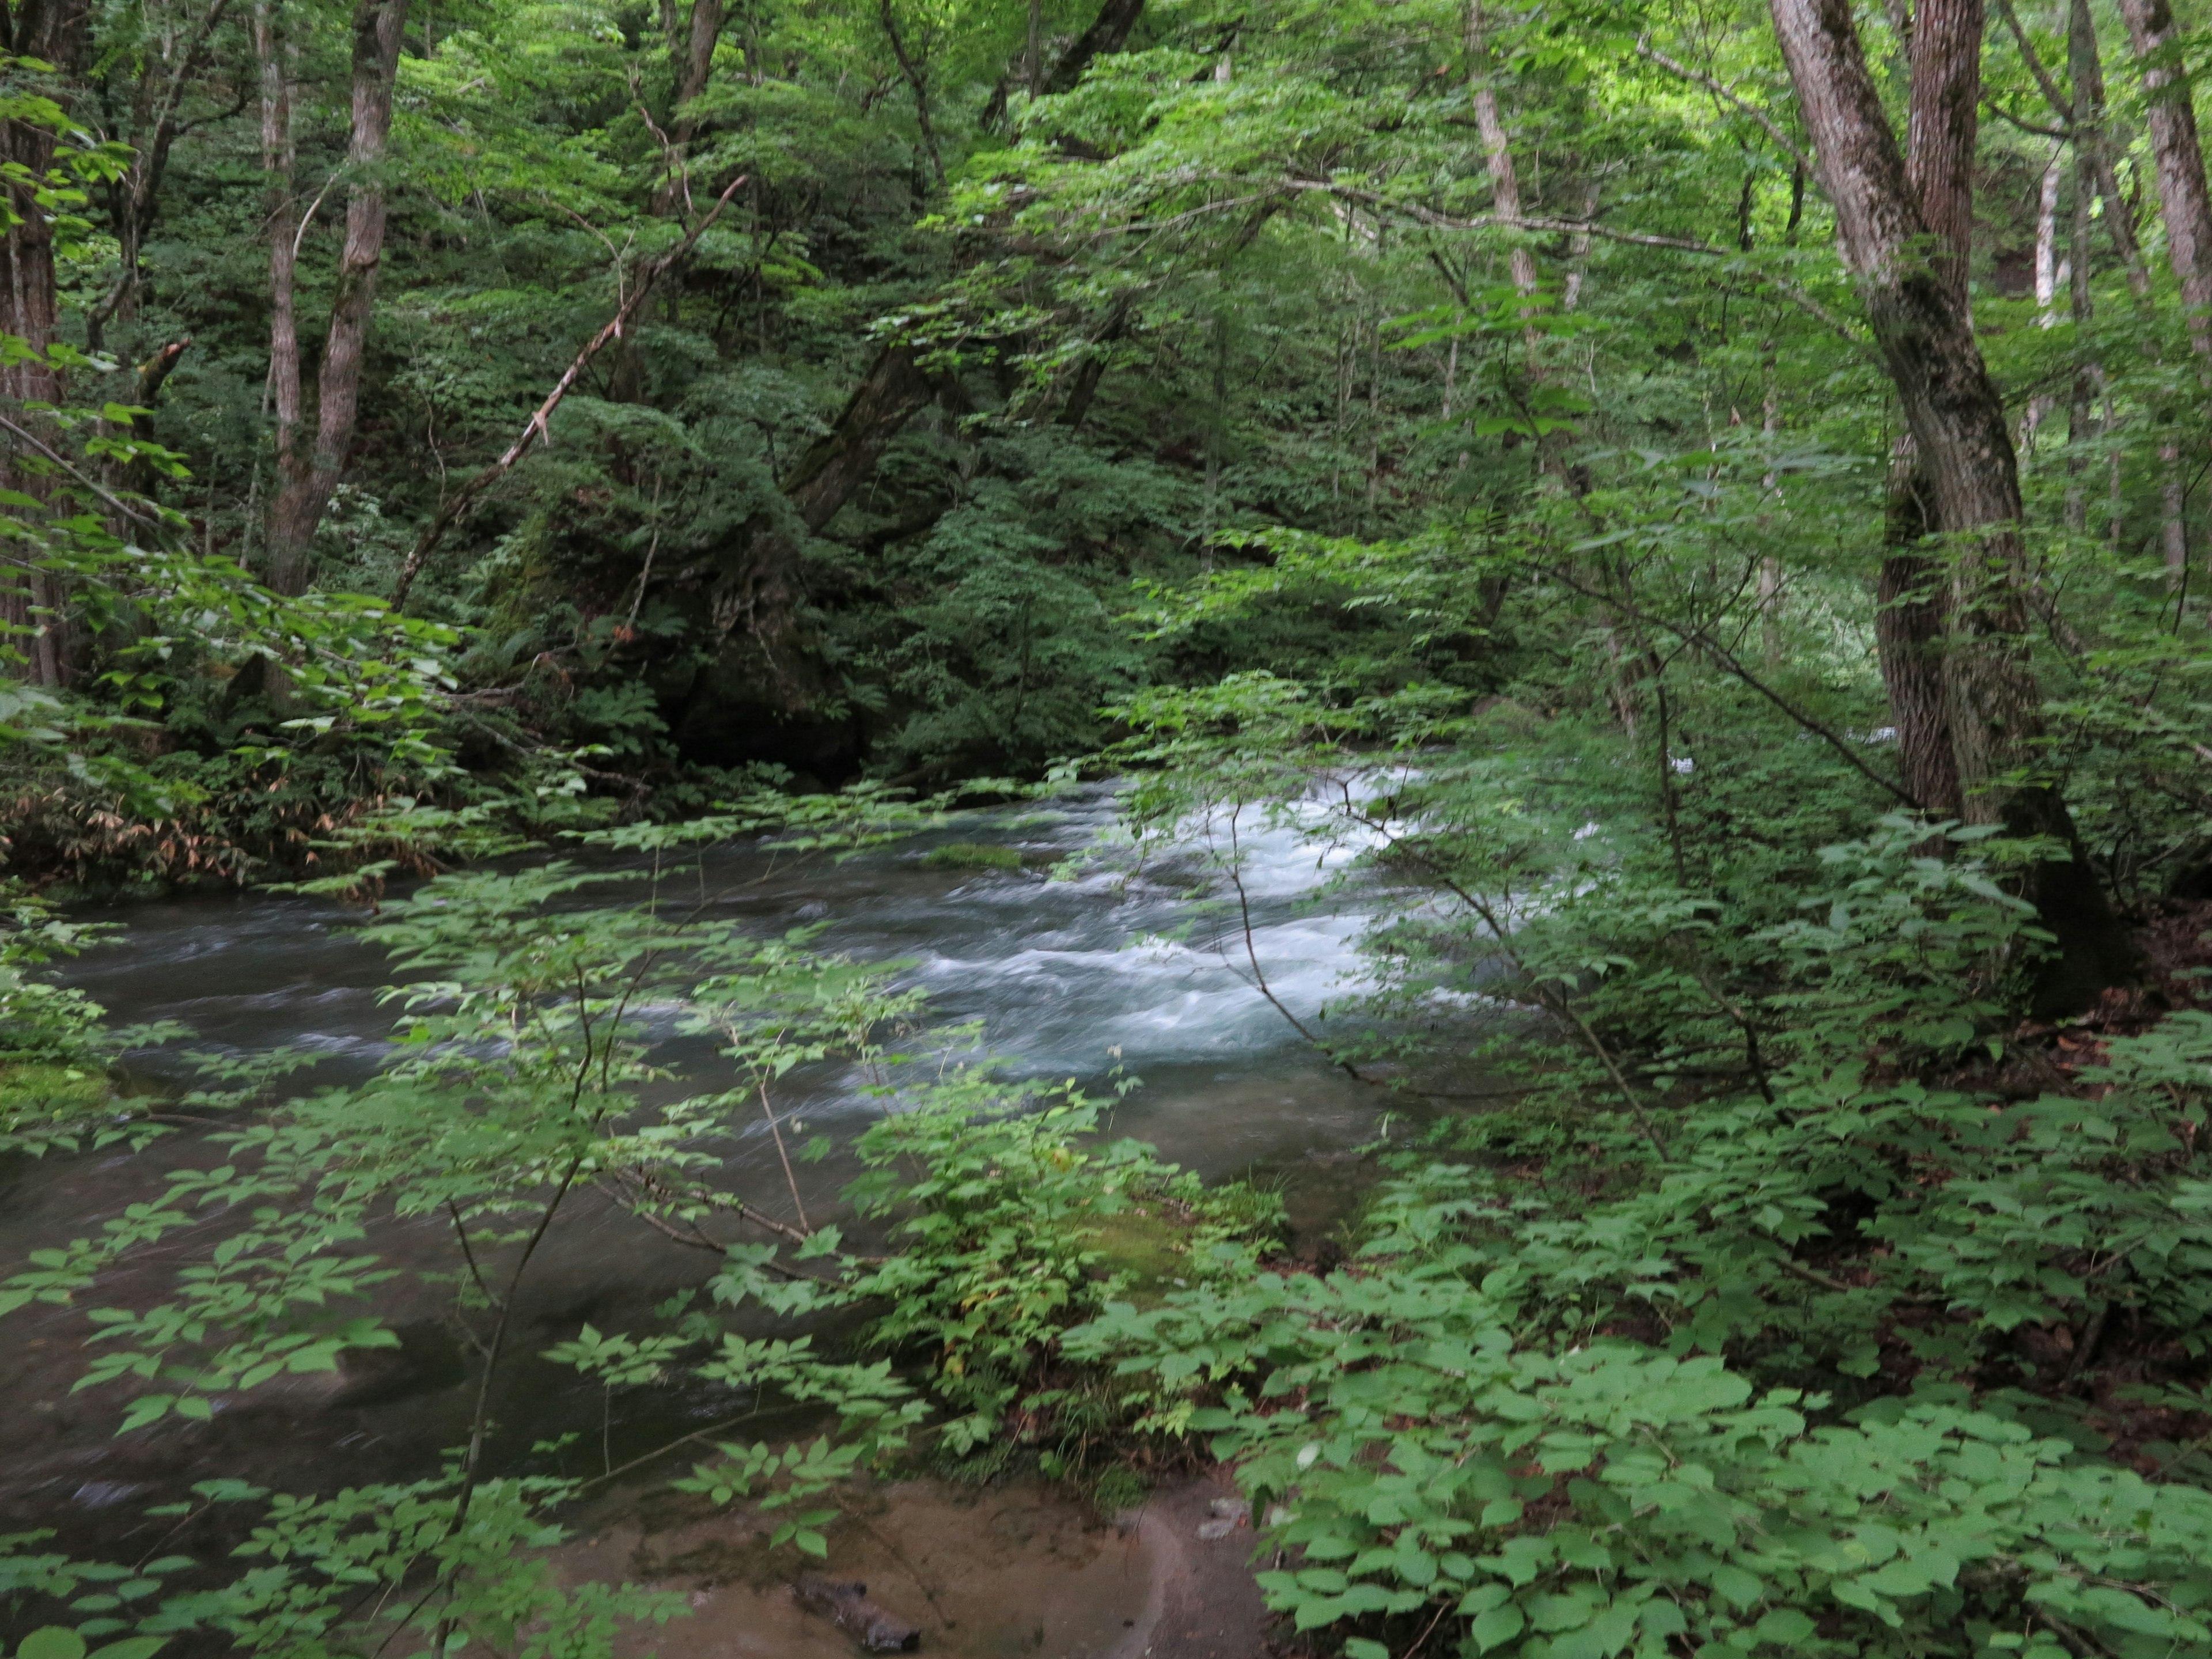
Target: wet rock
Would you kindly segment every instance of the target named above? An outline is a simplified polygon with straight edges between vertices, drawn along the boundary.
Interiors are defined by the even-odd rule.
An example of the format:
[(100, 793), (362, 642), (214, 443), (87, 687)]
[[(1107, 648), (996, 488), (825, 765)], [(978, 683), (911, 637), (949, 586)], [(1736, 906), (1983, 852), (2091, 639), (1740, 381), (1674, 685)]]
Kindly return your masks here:
[(452, 1331), (435, 1319), (403, 1323), (392, 1328), (399, 1342), (393, 1347), (348, 1349), (340, 1354), (338, 1370), (332, 1376), (330, 1405), (349, 1407), (385, 1403), (433, 1393), (462, 1383), (467, 1374), (460, 1346)]
[(798, 1581), (795, 1589), (803, 1605), (816, 1612), (829, 1615), (866, 1651), (873, 1653), (912, 1652), (920, 1649), (921, 1629), (901, 1620), (866, 1597), (866, 1583), (858, 1581), (837, 1581), (811, 1575)]

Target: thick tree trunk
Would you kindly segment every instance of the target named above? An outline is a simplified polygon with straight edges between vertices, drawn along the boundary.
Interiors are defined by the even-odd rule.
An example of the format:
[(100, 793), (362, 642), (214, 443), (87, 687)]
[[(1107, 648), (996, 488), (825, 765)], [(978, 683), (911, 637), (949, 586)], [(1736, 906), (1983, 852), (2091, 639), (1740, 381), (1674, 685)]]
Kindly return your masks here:
[[(804, 534), (819, 533), (871, 477), (884, 449), (911, 417), (937, 397), (939, 384), (921, 369), (910, 347), (891, 345), (879, 354), (827, 434), (811, 447), (780, 483), (781, 490)], [(716, 627), (726, 635), (742, 629), (758, 641), (773, 660), (787, 655), (798, 595), (795, 584), (800, 537), (787, 522), (756, 520), (738, 532), (738, 556), (726, 566), (714, 586), (713, 612)]]
[[(1933, 817), (1957, 817), (1964, 808), (1952, 745), (1949, 705), (1942, 660), (1948, 597), (1944, 574), (1935, 562), (1910, 552), (1891, 551), (1884, 559), (1877, 579), (1875, 625), (1878, 659), (1883, 677), (1905, 787)], [(1885, 546), (1893, 550), (1916, 548), (1932, 530), (1926, 477), (1917, 463), (1917, 450), (1909, 441), (1899, 445), (1892, 464), (1885, 518)]]
[(337, 292), (318, 377), (317, 428), (312, 450), (289, 471), (270, 514), (270, 583), (282, 593), (303, 592), (312, 573), (312, 545), (323, 514), (350, 457), (357, 425), (360, 390), (386, 222), (386, 194), (381, 174), (388, 144), (397, 63), (410, 0), (356, 0), (352, 57), (352, 127), (347, 164), (355, 175), (349, 191), (346, 234), (338, 268)]
[[(1895, 447), (1885, 521), (1886, 556), (1877, 580), (1877, 652), (1908, 789), (1937, 817), (1956, 817), (1963, 811), (1962, 793), (1952, 746), (1950, 699), (1943, 662), (1948, 597), (1943, 570), (1918, 550), (1935, 526), (1929, 511), (1933, 489), (1916, 442), (1908, 435)], [(1905, 164), (1906, 183), (1929, 236), (1924, 252), (1931, 276), (1962, 311), (1966, 308), (1972, 239), (1973, 162), (1978, 125), (1981, 0), (1923, 0), (1909, 33), (1911, 75)]]
[[(2039, 866), (2029, 895), (2059, 940), (2063, 981), (2045, 987), (2046, 1004), (2079, 1003), (2129, 971), (2127, 948), (2055, 787), (2033, 779), (2043, 764), (2040, 693), (2027, 659), (2027, 585), (2015, 459), (2003, 409), (1946, 263), (1926, 257), (1931, 238), (1860, 46), (1848, 0), (1770, 0), (1778, 33), (1837, 218), (1844, 255), (1860, 289), (1881, 353), (1900, 395), (1937, 529), (1954, 542), (1942, 680), (1964, 816), (1972, 823), (2002, 823), (2015, 834), (2051, 836), (2074, 856)], [(1954, 101), (1963, 75), (1945, 76), (1950, 134), (1966, 118)], [(1946, 14), (1929, 9), (1916, 21), (1916, 50), (1932, 23)]]
[(812, 749), (840, 765), (854, 741), (842, 718), (824, 725), (817, 710), (835, 693), (799, 637), (799, 563), (805, 537), (823, 529), (871, 478), (886, 447), (912, 417), (948, 388), (922, 368), (911, 349), (900, 343), (879, 352), (828, 433), (805, 452), (780, 482), (786, 511), (759, 514), (736, 532), (715, 560), (708, 594), (709, 622), (717, 641), (713, 660), (689, 683), (684, 711), (676, 722), (678, 740), (690, 750), (728, 759), (795, 757), (786, 744)]

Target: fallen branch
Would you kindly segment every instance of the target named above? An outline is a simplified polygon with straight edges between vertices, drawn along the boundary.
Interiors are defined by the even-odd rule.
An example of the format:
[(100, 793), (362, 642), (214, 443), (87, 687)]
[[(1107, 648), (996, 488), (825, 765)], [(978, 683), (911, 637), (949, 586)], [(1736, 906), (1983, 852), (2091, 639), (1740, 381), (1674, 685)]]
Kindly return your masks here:
[(661, 276), (684, 259), (750, 176), (741, 174), (732, 181), (709, 210), (671, 251), (648, 262), (640, 270), (637, 282), (612, 319), (585, 346), (526, 424), (519, 436), (500, 458), (470, 479), (438, 511), (401, 568), (389, 605), (395, 612), (403, 610), (415, 578), (448, 530), (486, 489), (503, 477), (538, 440), (548, 437), (548, 422), (590, 362), (609, 342), (623, 337), (628, 324)]

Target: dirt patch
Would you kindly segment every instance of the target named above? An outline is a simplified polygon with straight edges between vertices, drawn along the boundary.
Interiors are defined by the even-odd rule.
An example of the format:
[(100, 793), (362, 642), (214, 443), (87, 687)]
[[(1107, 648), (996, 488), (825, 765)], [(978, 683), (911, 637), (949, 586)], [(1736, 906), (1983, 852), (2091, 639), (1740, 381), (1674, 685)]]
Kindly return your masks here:
[(957, 1659), (1264, 1659), (1266, 1613), (1251, 1573), (1252, 1532), (1242, 1518), (1224, 1528), (1215, 1507), (1229, 1489), (1205, 1480), (1170, 1487), (1110, 1525), (1060, 1489), (1027, 1482), (984, 1489), (911, 1480), (867, 1489), (843, 1499), (844, 1517), (830, 1528), (830, 1559), (817, 1564), (767, 1545), (774, 1516), (627, 1511), (558, 1553), (565, 1576), (645, 1582), (685, 1594), (692, 1616), (625, 1637), (617, 1654), (672, 1659), (852, 1659), (859, 1647), (828, 1618), (803, 1606), (792, 1584), (807, 1571), (866, 1584), (869, 1599), (922, 1630), (921, 1652)]

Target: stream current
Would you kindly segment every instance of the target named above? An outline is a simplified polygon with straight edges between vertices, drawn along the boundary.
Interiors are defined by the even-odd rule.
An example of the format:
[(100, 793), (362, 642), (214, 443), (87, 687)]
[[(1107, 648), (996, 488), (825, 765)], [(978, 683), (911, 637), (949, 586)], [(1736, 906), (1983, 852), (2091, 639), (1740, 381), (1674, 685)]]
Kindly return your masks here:
[[(1342, 1215), (1355, 1175), (1343, 1153), (1375, 1138), (1394, 1097), (1352, 1082), (1316, 1054), (1252, 984), (1241, 927), (1175, 883), (1107, 870), (1050, 881), (1044, 869), (1094, 844), (1115, 816), (1110, 792), (1093, 789), (1045, 808), (967, 816), (954, 827), (837, 863), (781, 860), (750, 844), (708, 850), (699, 879), (711, 909), (769, 933), (818, 921), (820, 946), (867, 961), (905, 963), (905, 980), (927, 990), (932, 1023), (980, 1023), (982, 1045), (1018, 1074), (1103, 1085), (1117, 1065), (1143, 1081), (1115, 1110), (1112, 1127), (1210, 1178), (1255, 1177), (1281, 1187), (1295, 1231), (1310, 1236)], [(218, 1473), (295, 1492), (416, 1476), (464, 1437), (471, 1400), (461, 1352), (427, 1290), (416, 1305), (378, 1303), (404, 1341), (331, 1376), (283, 1379), (227, 1401), (207, 1424), (170, 1422), (117, 1437), (109, 1389), (69, 1393), (86, 1359), (82, 1310), (34, 1305), (10, 1316), (0, 1382), (17, 1407), (0, 1419), (0, 1531), (53, 1527), (60, 1542), (127, 1559), (160, 1528), (143, 1510)], [(314, 899), (238, 893), (141, 902), (103, 915), (125, 931), (72, 965), (67, 975), (123, 1023), (173, 1018), (195, 1033), (178, 1048), (303, 1047), (326, 1057), (313, 1080), (339, 1082), (374, 1069), (398, 1011), (376, 995), (391, 977), (383, 954), (354, 935), (351, 913)], [(501, 1463), (523, 1462), (532, 1443), (568, 1431), (575, 1441), (553, 1466), (592, 1474), (728, 1416), (732, 1400), (708, 1389), (641, 1390), (619, 1397), (608, 1421), (598, 1386), (534, 1357), (588, 1320), (605, 1331), (641, 1323), (653, 1303), (704, 1279), (707, 1264), (588, 1194), (565, 1209), (532, 1266), (520, 1334), (495, 1399)], [(1280, 831), (1245, 841), (1254, 945), (1274, 994), (1307, 1020), (1349, 988), (1363, 918), (1355, 899), (1316, 905), (1312, 896), (1342, 856)], [(208, 1160), (206, 1148), (179, 1134), (136, 1157), (120, 1151), (0, 1166), (0, 1263), (80, 1236), (127, 1202), (156, 1194), (167, 1168)], [(776, 1214), (791, 1201), (764, 1127), (740, 1121), (726, 1152), (725, 1183)], [(799, 1115), (843, 1138), (875, 1109), (850, 1075), (832, 1072), (805, 1081)], [(450, 1234), (423, 1223), (382, 1227), (365, 1248), (399, 1267), (450, 1268)], [(854, 1167), (837, 1159), (802, 1169), (803, 1194), (817, 1224)], [(952, 842), (1019, 852), (1021, 871), (945, 866), (927, 855)], [(156, 1293), (166, 1261), (117, 1273), (94, 1300), (126, 1304)], [(711, 1085), (712, 1053), (672, 1042), (665, 1058)], [(156, 1081), (180, 1075), (179, 1062), (157, 1050), (131, 1063)]]

